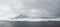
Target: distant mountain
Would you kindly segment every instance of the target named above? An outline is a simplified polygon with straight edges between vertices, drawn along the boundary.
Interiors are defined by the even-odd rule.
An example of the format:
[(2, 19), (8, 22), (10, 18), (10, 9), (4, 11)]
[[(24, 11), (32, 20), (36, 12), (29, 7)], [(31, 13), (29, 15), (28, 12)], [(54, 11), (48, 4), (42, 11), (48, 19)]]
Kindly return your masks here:
[(11, 19), (15, 19), (24, 18), (28, 18), (28, 16), (26, 15), (20, 15)]

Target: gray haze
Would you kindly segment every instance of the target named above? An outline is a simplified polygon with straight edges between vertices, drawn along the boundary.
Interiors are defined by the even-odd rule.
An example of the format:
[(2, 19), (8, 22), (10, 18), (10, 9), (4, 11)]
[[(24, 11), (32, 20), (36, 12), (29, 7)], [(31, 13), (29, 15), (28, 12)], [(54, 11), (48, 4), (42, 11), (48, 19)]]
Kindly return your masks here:
[(3, 19), (4, 17), (4, 19), (8, 18), (12, 18), (20, 15), (25, 15), (29, 17), (60, 17), (60, 1), (58, 0), (0, 0), (0, 18)]

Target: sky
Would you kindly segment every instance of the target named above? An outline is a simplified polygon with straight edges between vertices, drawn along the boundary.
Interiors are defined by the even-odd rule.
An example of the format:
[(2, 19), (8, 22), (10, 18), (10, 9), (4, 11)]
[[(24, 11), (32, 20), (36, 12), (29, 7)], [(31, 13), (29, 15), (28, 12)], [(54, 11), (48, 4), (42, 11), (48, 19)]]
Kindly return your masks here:
[(8, 19), (9, 18), (13, 18), (20, 15), (26, 15), (30, 17), (60, 17), (60, 9), (59, 0), (0, 0), (0, 20)]

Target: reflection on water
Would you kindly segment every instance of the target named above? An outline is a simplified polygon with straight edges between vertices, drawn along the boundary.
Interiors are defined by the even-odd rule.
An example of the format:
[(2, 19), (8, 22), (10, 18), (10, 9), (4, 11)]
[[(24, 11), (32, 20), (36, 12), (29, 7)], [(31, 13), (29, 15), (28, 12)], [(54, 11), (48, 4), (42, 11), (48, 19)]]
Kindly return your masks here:
[(60, 21), (45, 21), (37, 22), (25, 21), (0, 21), (0, 27), (60, 27)]

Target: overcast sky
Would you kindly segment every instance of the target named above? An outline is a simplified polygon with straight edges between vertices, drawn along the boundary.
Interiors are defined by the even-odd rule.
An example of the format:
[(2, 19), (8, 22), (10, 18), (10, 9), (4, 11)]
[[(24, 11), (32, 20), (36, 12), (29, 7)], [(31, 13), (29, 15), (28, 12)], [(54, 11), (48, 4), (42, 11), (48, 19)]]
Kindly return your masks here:
[(59, 0), (0, 0), (0, 19), (3, 19), (12, 18), (16, 16), (24, 14), (22, 15), (26, 15), (30, 17), (60, 17), (60, 7), (59, 2), (60, 4)]

